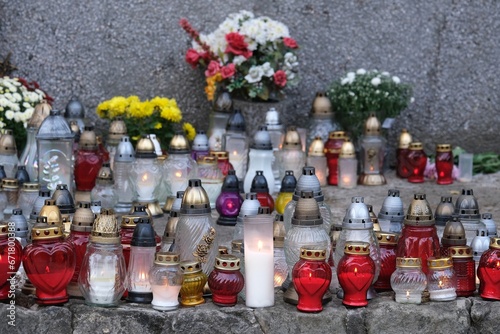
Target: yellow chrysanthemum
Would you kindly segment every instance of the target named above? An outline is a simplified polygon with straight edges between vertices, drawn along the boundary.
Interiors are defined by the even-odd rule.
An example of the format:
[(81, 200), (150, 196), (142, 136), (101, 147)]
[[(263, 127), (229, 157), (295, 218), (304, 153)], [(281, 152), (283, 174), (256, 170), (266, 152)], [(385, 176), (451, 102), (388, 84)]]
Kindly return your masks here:
[(147, 101), (143, 102), (143, 117), (149, 117), (154, 113), (155, 109), (155, 104), (150, 101)]
[(125, 113), (127, 108), (129, 104), (126, 98), (121, 96), (117, 96), (112, 98), (109, 102), (108, 117), (113, 118), (117, 116), (122, 115)]
[(196, 135), (196, 131), (195, 129), (190, 123), (186, 122), (184, 123), (183, 124), (183, 129), (186, 134), (187, 139), (190, 141), (192, 141)]
[(222, 81), (223, 77), (222, 79), (222, 76), (220, 72), (217, 72), (215, 76), (214, 74), (214, 78), (215, 82), (219, 82)]
[(107, 114), (109, 110), (110, 101), (108, 100), (106, 101), (104, 101), (97, 106), (96, 111), (97, 115), (101, 118), (107, 118)]
[(132, 95), (128, 97), (127, 98), (127, 102), (130, 104), (134, 102), (140, 102), (140, 100), (138, 96)]
[(133, 118), (142, 118), (146, 117), (148, 112), (146, 110), (146, 103), (144, 103), (139, 101), (135, 101), (130, 104), (130, 105), (128, 109), (128, 117)]
[(164, 101), (164, 106), (163, 104), (160, 108), (160, 116), (164, 119), (174, 122), (179, 123), (182, 119), (182, 115), (181, 111), (178, 107), (175, 99), (165, 99), (168, 101)]
[(212, 101), (214, 98), (214, 96), (216, 89), (215, 85), (207, 85), (205, 88), (205, 92), (209, 101)]
[(161, 129), (162, 128), (162, 124), (159, 122), (157, 122), (154, 126), (155, 129)]

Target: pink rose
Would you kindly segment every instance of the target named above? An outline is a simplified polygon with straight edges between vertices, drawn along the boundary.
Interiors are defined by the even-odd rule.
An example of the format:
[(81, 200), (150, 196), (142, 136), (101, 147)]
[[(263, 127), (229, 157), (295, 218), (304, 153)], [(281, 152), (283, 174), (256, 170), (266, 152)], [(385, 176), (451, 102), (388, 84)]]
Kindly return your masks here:
[(206, 77), (211, 77), (217, 74), (220, 70), (220, 66), (218, 62), (213, 60), (212, 60), (207, 67), (205, 74)]
[(290, 48), (294, 49), (298, 48), (298, 44), (297, 43), (293, 38), (286, 37), (282, 39), (284, 40), (283, 41), (284, 45)]
[(194, 68), (197, 66), (199, 61), (201, 57), (199, 53), (196, 50), (192, 49), (188, 49), (186, 53), (185, 58), (186, 62), (188, 63)]
[(235, 73), (235, 64), (232, 63), (228, 65), (221, 68), (221, 70), (220, 70), (222, 78), (225, 79), (232, 77)]
[(286, 74), (283, 70), (279, 70), (277, 71), (276, 71), (273, 77), (276, 85), (281, 88), (285, 87), (285, 86), (287, 82), (287, 78)]

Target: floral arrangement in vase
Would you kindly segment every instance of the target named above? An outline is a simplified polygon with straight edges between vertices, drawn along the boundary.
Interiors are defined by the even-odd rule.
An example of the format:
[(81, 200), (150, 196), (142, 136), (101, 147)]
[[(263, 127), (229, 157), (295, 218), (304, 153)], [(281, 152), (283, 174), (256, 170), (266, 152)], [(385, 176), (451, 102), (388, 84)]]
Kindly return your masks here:
[(339, 121), (344, 129), (348, 131), (353, 138), (358, 138), (363, 132), (364, 123), (373, 111), (382, 123), (386, 118), (393, 118), (399, 115), (401, 111), (408, 107), (408, 103), (413, 102), (412, 93), (412, 87), (408, 84), (403, 84), (397, 76), (393, 76), (387, 72), (380, 72), (376, 70), (368, 71), (364, 69), (359, 69), (355, 72), (349, 72), (343, 77), (333, 82), (328, 91), (328, 95), (334, 108), (336, 117)]
[(192, 47), (187, 50), (185, 59), (194, 68), (203, 68), (206, 79), (206, 85), (205, 90), (208, 100), (213, 101), (217, 88), (223, 88), (230, 92), (233, 97), (248, 100), (264, 101), (281, 99), (284, 95), (283, 89), (298, 84), (298, 61), (296, 53), (298, 46), (297, 42), (290, 37), (288, 27), (284, 24), (266, 17), (257, 17), (251, 12), (243, 10), (237, 13), (230, 14), (219, 26), (216, 30), (208, 34), (201, 34), (193, 28), (185, 18), (180, 20), (181, 27), (193, 38)]
[(29, 82), (22, 78), (5, 76), (0, 78), (0, 129), (12, 129), (15, 137), (18, 150), (22, 150), (25, 145), (27, 135), (26, 130), (27, 124), (34, 111), (34, 107), (43, 100), (45, 100), (50, 103), (53, 99), (43, 91), (36, 82)]
[[(176, 100), (163, 97), (158, 97), (148, 100), (142, 101), (136, 96), (130, 96), (126, 97), (120, 96), (116, 96), (108, 100), (104, 101), (97, 106), (97, 115), (103, 119), (111, 120), (117, 117), (122, 117), (127, 127), (127, 131), (134, 146), (143, 134), (155, 134), (164, 149), (168, 145), (175, 132), (175, 126), (181, 122), (182, 118), (182, 114), (180, 109), (177, 104)], [(181, 127), (185, 132), (188, 139), (193, 140), (196, 134), (194, 127), (190, 123), (184, 122)]]

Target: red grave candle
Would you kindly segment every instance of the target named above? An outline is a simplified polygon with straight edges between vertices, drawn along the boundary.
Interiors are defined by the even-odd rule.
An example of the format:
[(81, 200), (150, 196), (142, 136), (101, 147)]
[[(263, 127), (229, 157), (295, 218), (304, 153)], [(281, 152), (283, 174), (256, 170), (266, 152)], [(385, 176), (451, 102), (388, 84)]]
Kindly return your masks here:
[(325, 142), (324, 149), (325, 155), (327, 159), (327, 163), (329, 172), (327, 180), (329, 185), (338, 185), (338, 161), (340, 153), (341, 148), (343, 143), (347, 137), (345, 131), (333, 131), (329, 133), (329, 139)]
[(217, 158), (217, 163), (218, 167), (221, 171), (224, 176), (227, 176), (229, 170), (234, 170), (234, 166), (230, 163), (229, 158), (229, 153), (226, 151), (210, 151), (209, 155)]
[(85, 129), (81, 135), (78, 149), (76, 153), (74, 172), (74, 177), (77, 191), (91, 191), (95, 185), (96, 178), (103, 162), (103, 156), (99, 153), (96, 140), (96, 137), (92, 127), (85, 127)]
[(359, 307), (368, 305), (367, 292), (370, 287), (375, 275), (375, 265), (370, 256), (370, 247), (369, 243), (361, 242), (346, 242), (344, 249), (344, 255), (339, 262), (337, 266), (337, 271), (338, 279), (344, 293), (344, 297), (342, 303), (347, 306)]
[(236, 306), (238, 294), (244, 287), (244, 278), (240, 271), (240, 259), (233, 255), (223, 254), (216, 257), (215, 266), (208, 278), (208, 284), (212, 293), (212, 299), (215, 304), (221, 306)]
[(444, 185), (453, 183), (452, 173), (454, 164), (453, 161), (453, 156), (452, 152), (451, 145), (447, 144), (438, 144), (436, 147), (436, 153), (435, 164), (437, 172), (437, 184), (441, 184)]
[[(10, 231), (7, 223), (1, 223), (0, 226), (0, 300), (4, 300), (9, 298), (9, 296), (11, 285), (10, 280), (15, 274), (20, 267), (23, 250), (20, 242), (14, 237), (15, 229), (13, 225)], [(9, 241), (9, 233), (11, 235)]]
[(396, 269), (396, 250), (398, 235), (393, 233), (375, 232), (376, 236), (378, 240), (380, 251), (381, 268), (378, 279), (374, 284), (375, 291), (392, 291), (390, 280), (392, 274)]
[(400, 135), (398, 143), (398, 147), (396, 152), (397, 166), (396, 171), (398, 176), (402, 178), (407, 178), (411, 175), (411, 171), (406, 161), (409, 150), (409, 146), (412, 141), (412, 138), (407, 129), (402, 129)]
[(310, 249), (302, 247), (300, 250), (300, 260), (294, 265), (292, 273), (292, 280), (296, 291), (298, 295), (298, 299), (297, 310), (304, 312), (319, 312), (323, 310), (322, 303), (323, 297), (329, 287), (332, 277), (331, 268), (329, 264), (325, 262), (326, 256), (326, 249)]
[(43, 305), (50, 305), (66, 303), (68, 300), (68, 295), (66, 289), (75, 271), (76, 261), (75, 251), (73, 245), (67, 241), (65, 241), (61, 226), (55, 225), (47, 225), (45, 217), (41, 216), (38, 220), (32, 230), (32, 237), (33, 243), (27, 246), (24, 251), (23, 260), (23, 265), (28, 278), (36, 289), (36, 303)]
[(411, 173), (408, 177), (408, 181), (412, 183), (420, 183), (424, 182), (424, 173), (427, 163), (427, 157), (423, 149), (422, 143), (418, 142), (414, 142), (410, 144), (409, 149), (406, 160)]
[(449, 248), (449, 252), (453, 262), (453, 268), (455, 272), (457, 282), (456, 293), (458, 297), (467, 297), (472, 296), (476, 289), (475, 276), (475, 262), (473, 259), (473, 253), (471, 247), (467, 246), (453, 246)]
[(495, 237), (490, 239), (490, 244), (489, 249), (482, 254), (477, 271), (478, 277), (480, 281), (479, 292), (483, 299), (500, 300), (500, 238)]

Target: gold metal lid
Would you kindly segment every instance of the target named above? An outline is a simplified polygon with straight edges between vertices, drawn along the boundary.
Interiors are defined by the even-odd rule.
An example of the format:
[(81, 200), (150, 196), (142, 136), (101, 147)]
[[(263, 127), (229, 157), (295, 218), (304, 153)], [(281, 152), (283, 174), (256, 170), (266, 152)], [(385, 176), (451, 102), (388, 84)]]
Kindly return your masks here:
[(349, 138), (346, 138), (344, 142), (342, 144), (339, 155), (340, 158), (355, 158), (356, 154), (355, 148), (353, 144), (350, 140)]
[(178, 131), (173, 137), (170, 142), (168, 152), (170, 154), (183, 154), (188, 153), (190, 152), (190, 148), (189, 143), (186, 137), (182, 131)]
[(378, 243), (381, 244), (393, 245), (397, 245), (398, 241), (398, 234), (392, 233), (382, 232), (378, 232), (378, 230), (375, 234), (378, 240)]
[(97, 147), (97, 140), (96, 135), (92, 126), (86, 126), (83, 131), (80, 135), (79, 145), (79, 149), (91, 150), (95, 150)]
[(472, 258), (473, 256), (473, 252), (471, 247), (467, 246), (452, 246), (448, 248), (449, 253), (452, 258)]
[(301, 259), (318, 261), (325, 261), (326, 257), (326, 249), (311, 249), (307, 247), (301, 247), (300, 250), (300, 257)]
[(5, 154), (10, 155), (17, 154), (17, 148), (14, 135), (13, 136), (13, 131), (9, 129), (6, 129), (2, 135), (0, 137), (0, 154)]
[(113, 122), (110, 122), (108, 134), (108, 138), (107, 142), (113, 144), (117, 145), (120, 141), (121, 137), (127, 134), (127, 128), (125, 123), (122, 117), (118, 116), (111, 121)]
[(403, 221), (405, 225), (420, 226), (431, 226), (435, 225), (435, 222), (433, 214), (425, 194), (419, 193), (415, 193), (413, 199), (408, 208), (407, 213)]
[(71, 132), (77, 134), (78, 138), (77, 142), (78, 141), (79, 141), (81, 130), (80, 132), (80, 127), (79, 127), (77, 122), (73, 120), (74, 121), (70, 121), (69, 124)]
[(422, 264), (421, 258), (401, 257), (397, 257), (396, 260), (396, 267), (401, 268), (421, 268)]
[(140, 158), (153, 159), (157, 157), (153, 141), (150, 139), (148, 135), (142, 135), (141, 139), (137, 142), (135, 151), (136, 155), (136, 158)]
[(32, 229), (31, 233), (32, 235), (32, 240), (44, 240), (55, 239), (59, 238), (64, 237), (62, 225), (48, 225), (47, 222), (46, 217), (42, 216), (37, 217), (37, 222)]
[(296, 127), (294, 126), (289, 126), (286, 132), (283, 142), (282, 149), (289, 150), (297, 150), (302, 149), (302, 144), (301, 139)]
[(127, 215), (123, 215), (121, 221), (121, 228), (124, 229), (134, 229), (139, 220), (144, 216)]
[(214, 156), (203, 156), (197, 158), (197, 164), (200, 165), (208, 165), (208, 166), (212, 165), (216, 165), (218, 159)]
[(491, 237), (490, 240), (489, 248), (498, 249), (500, 249), (500, 238), (498, 237)]
[(8, 226), (7, 222), (0, 222), (0, 236), (7, 236), (9, 232), (8, 231)]
[(154, 263), (158, 265), (164, 266), (168, 266), (177, 265), (180, 263), (180, 257), (179, 253), (171, 252), (159, 252), (155, 254), (155, 259)]
[(284, 246), (284, 240), (286, 235), (286, 231), (284, 226), (284, 222), (283, 220), (284, 218), (282, 214), (276, 214), (275, 219), (273, 223), (273, 239), (274, 247), (277, 248), (283, 248)]
[(329, 132), (329, 139), (347, 139), (347, 136), (345, 131), (333, 131)]
[(370, 244), (366, 242), (363, 242), (354, 241), (350, 242), (346, 242), (345, 246), (344, 247), (344, 253), (347, 254), (365, 255), (369, 255), (370, 253)]
[(29, 121), (28, 122), (28, 128), (39, 128), (44, 119), (50, 115), (50, 111), (52, 110), (52, 106), (44, 99), (45, 100), (42, 100), (35, 106), (34, 111)]
[(423, 150), (423, 144), (420, 142), (411, 142), (409, 146), (409, 150), (415, 151), (419, 150)]
[(322, 139), (320, 136), (316, 136), (314, 140), (311, 143), (309, 149), (309, 156), (325, 156), (324, 149), (324, 144)]
[(412, 141), (412, 137), (408, 131), (406, 130), (408, 129), (403, 128), (401, 131), (399, 138), (398, 144), (398, 148), (401, 149), (408, 149), (410, 144)]
[(216, 160), (227, 160), (229, 159), (229, 155), (228, 151), (210, 151), (209, 154), (210, 157), (214, 157), (218, 159)]
[(243, 240), (241, 239), (236, 239), (231, 242), (231, 249), (232, 253), (243, 253), (244, 246), (243, 245)]
[(5, 178), (3, 179), (2, 180), (2, 188), (6, 189), (15, 190), (19, 188), (18, 181), (17, 179), (13, 178)]
[(24, 183), (23, 184), (21, 190), (25, 192), (34, 192), (38, 193), (40, 189), (40, 184), (35, 182), (26, 182)]
[(91, 227), (94, 221), (95, 217), (95, 215), (90, 208), (90, 202), (79, 202), (79, 206), (76, 210), (73, 217), (72, 224), (71, 228), (76, 227), (82, 226)]
[(444, 269), (453, 267), (453, 262), (451, 257), (442, 257), (440, 258), (428, 258), (427, 260), (428, 268), (431, 269)]
[(44, 203), (44, 206), (40, 209), (39, 216), (43, 216), (47, 218), (47, 224), (50, 225), (62, 225), (63, 221), (61, 213), (59, 207), (55, 204), (55, 200), (51, 199), (46, 199)]
[(369, 117), (367, 119), (365, 123), (364, 132), (365, 135), (371, 136), (376, 135), (380, 135), (381, 125), (380, 121), (378, 119), (374, 113), (371, 113)]
[(185, 214), (206, 214), (211, 212), (210, 203), (208, 196), (205, 190), (202, 186), (202, 183), (200, 179), (190, 179), (188, 182), (188, 186), (185, 190), (181, 205), (180, 213)]
[(436, 147), (436, 152), (451, 152), (452, 150), (451, 145), (449, 144), (437, 144)]
[(104, 208), (105, 209), (101, 209), (101, 213), (97, 216), (94, 222), (90, 236), (90, 241), (92, 242), (104, 244), (120, 244), (121, 240), (118, 223), (115, 215), (113, 210)]
[(311, 113), (312, 115), (317, 116), (332, 117), (333, 114), (332, 109), (331, 101), (330, 100), (325, 92), (317, 92), (312, 104)]
[(201, 262), (192, 260), (190, 261), (184, 261), (180, 262), (180, 267), (184, 274), (187, 274), (201, 272), (202, 268), (200, 263)]
[(100, 183), (101, 184), (114, 184), (113, 173), (110, 167), (109, 161), (102, 164), (102, 165), (98, 172), (97, 178), (96, 178)]
[(218, 254), (221, 255), (225, 254), (229, 254), (228, 247), (220, 245), (218, 247)]
[(215, 265), (214, 267), (218, 269), (232, 271), (236, 271), (240, 269), (240, 259), (237, 257), (233, 255), (227, 254), (224, 254), (216, 256)]

